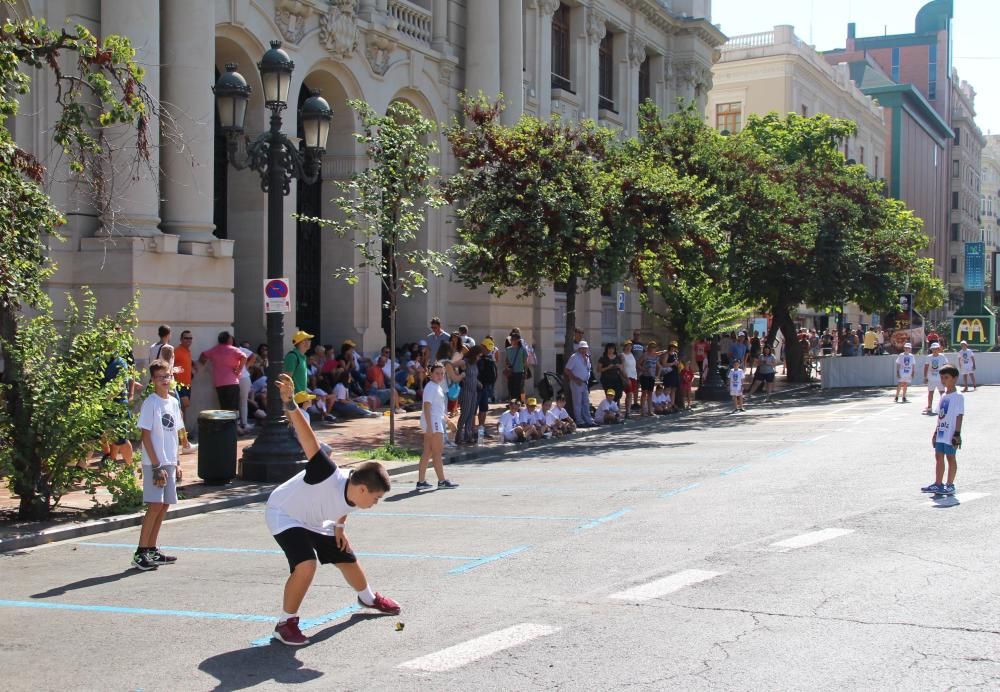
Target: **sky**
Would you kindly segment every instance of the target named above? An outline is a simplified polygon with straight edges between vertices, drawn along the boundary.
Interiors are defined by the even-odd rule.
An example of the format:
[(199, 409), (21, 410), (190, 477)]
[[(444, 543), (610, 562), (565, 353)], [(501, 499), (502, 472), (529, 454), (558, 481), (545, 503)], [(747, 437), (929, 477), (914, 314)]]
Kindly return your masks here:
[[(916, 13), (928, 0), (712, 0), (712, 22), (720, 25), (723, 32), (730, 36), (771, 30), (775, 25), (790, 24), (794, 26), (796, 35), (822, 51), (845, 46), (848, 23), (854, 21), (857, 26), (856, 36), (860, 37), (913, 32)], [(984, 133), (1000, 134), (1000, 85), (996, 76), (1000, 71), (1000, 43), (994, 38), (1000, 27), (1000, 0), (954, 0), (953, 39), (953, 65), (958, 71), (960, 79), (970, 82), (976, 92), (976, 122)]]

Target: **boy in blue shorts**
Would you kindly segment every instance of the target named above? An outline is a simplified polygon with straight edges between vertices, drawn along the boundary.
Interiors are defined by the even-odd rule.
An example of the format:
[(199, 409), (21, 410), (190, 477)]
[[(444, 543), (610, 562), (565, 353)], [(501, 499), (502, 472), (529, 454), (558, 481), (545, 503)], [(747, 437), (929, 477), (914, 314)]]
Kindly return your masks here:
[[(957, 470), (956, 452), (961, 445), (961, 430), (964, 420), (964, 397), (955, 389), (959, 373), (956, 367), (949, 364), (940, 368), (939, 375), (941, 383), (946, 390), (940, 401), (936, 428), (932, 436), (932, 445), (935, 449), (936, 467), (936, 479), (934, 484), (921, 488), (922, 492), (954, 496), (955, 490), (954, 482)], [(946, 484), (944, 481), (945, 458), (949, 466)]]

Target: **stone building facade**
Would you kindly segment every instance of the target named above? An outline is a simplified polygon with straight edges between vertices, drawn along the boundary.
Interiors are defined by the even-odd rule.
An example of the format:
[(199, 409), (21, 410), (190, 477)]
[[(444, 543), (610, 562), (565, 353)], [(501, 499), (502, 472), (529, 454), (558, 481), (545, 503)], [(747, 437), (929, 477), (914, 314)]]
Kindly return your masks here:
[(960, 307), (964, 300), (964, 275), (965, 243), (983, 241), (982, 193), (982, 156), (986, 141), (975, 121), (975, 90), (968, 82), (959, 80), (957, 72), (953, 72), (952, 87), (952, 129), (954, 133), (950, 174), (951, 178), (950, 223), (948, 281), (949, 307), (952, 311)]
[[(332, 217), (339, 184), (367, 163), (353, 136), (357, 123), (346, 101), (361, 98), (381, 112), (394, 100), (405, 100), (434, 122), (447, 123), (457, 116), (460, 91), (506, 95), (508, 123), (522, 113), (594, 119), (632, 134), (640, 98), (652, 98), (668, 113), (680, 98), (703, 105), (711, 85), (711, 66), (725, 37), (711, 22), (711, 0), (274, 0), (20, 0), (0, 15), (38, 16), (57, 28), (67, 22), (83, 24), (99, 36), (118, 32), (133, 40), (151, 94), (163, 105), (163, 118), (152, 125), (153, 171), (118, 171), (114, 208), (99, 214), (68, 179), (53, 183), (52, 194), (69, 219), (66, 242), (51, 247), (60, 269), (48, 286), (54, 297), (85, 284), (95, 288), (103, 310), (114, 311), (137, 289), (142, 292), (138, 341), (150, 343), (160, 322), (194, 330), (196, 349), (213, 344), (218, 330), (229, 329), (255, 345), (266, 340), (262, 285), (266, 275), (266, 201), (256, 173), (226, 166), (224, 138), (216, 127), (212, 86), (227, 63), (237, 63), (253, 89), (247, 113), (247, 134), (254, 136), (268, 127), (256, 64), (271, 40), (280, 40), (295, 63), (289, 102), (318, 88), (335, 110), (320, 183), (294, 185), (285, 203), (284, 256), (295, 308), (286, 318), (286, 338), (297, 326), (317, 333), (321, 342), (337, 343), (350, 337), (369, 353), (384, 343), (380, 289), (374, 277), (353, 287), (331, 277), (335, 268), (356, 261), (352, 242), (295, 221), (291, 212)], [(487, 333), (502, 337), (515, 324), (538, 347), (542, 369), (553, 369), (564, 317), (558, 292), (536, 299), (496, 298), (449, 281), (435, 281), (427, 294), (408, 299), (399, 310), (400, 337), (409, 341), (425, 335), (430, 317), (438, 314), (449, 328), (465, 322), (477, 338)], [(18, 143), (54, 165), (46, 127), (54, 119), (52, 85), (39, 73), (30, 99), (13, 125)], [(625, 331), (641, 323), (638, 301), (630, 292), (625, 314), (617, 315), (613, 298), (598, 291), (579, 299), (577, 321), (595, 343), (613, 338), (620, 318)], [(448, 208), (430, 212), (424, 237), (429, 247), (446, 250), (454, 240), (454, 216)], [(447, 175), (455, 166), (441, 137), (437, 166)], [(284, 117), (286, 135), (297, 135), (294, 102)]]

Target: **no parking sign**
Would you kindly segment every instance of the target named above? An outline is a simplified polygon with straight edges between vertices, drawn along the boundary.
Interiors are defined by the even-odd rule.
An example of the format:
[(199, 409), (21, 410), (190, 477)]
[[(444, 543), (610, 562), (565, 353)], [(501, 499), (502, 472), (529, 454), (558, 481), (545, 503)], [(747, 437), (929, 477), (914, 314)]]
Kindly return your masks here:
[(290, 312), (290, 301), (289, 282), (288, 278), (274, 278), (264, 280), (264, 297), (265, 313), (286, 313)]

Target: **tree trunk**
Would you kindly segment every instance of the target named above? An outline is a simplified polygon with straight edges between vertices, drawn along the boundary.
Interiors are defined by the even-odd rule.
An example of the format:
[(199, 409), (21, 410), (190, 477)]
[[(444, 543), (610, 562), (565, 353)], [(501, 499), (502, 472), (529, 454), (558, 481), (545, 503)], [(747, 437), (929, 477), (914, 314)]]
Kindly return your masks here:
[(776, 331), (780, 329), (785, 341), (785, 356), (787, 376), (787, 382), (809, 382), (810, 378), (806, 368), (803, 349), (797, 337), (795, 324), (791, 318), (787, 308), (772, 310), (773, 318), (771, 331), (768, 336), (768, 343), (772, 343)]
[(396, 360), (396, 324), (397, 298), (399, 290), (396, 279), (397, 273), (394, 246), (390, 246), (390, 268), (389, 313), (389, 336), (390, 358), (390, 371), (391, 375), (389, 385), (390, 389), (389, 408), (389, 438), (388, 443), (390, 447), (395, 446), (395, 414)]
[[(568, 277), (566, 284), (566, 316), (563, 349), (564, 361), (564, 368), (574, 351), (573, 344), (573, 338), (576, 325), (576, 307), (577, 301), (578, 279), (574, 273)], [(558, 373), (564, 384), (563, 389), (566, 395), (567, 412), (571, 417), (575, 417), (572, 397), (570, 391), (570, 383), (564, 372)]]

